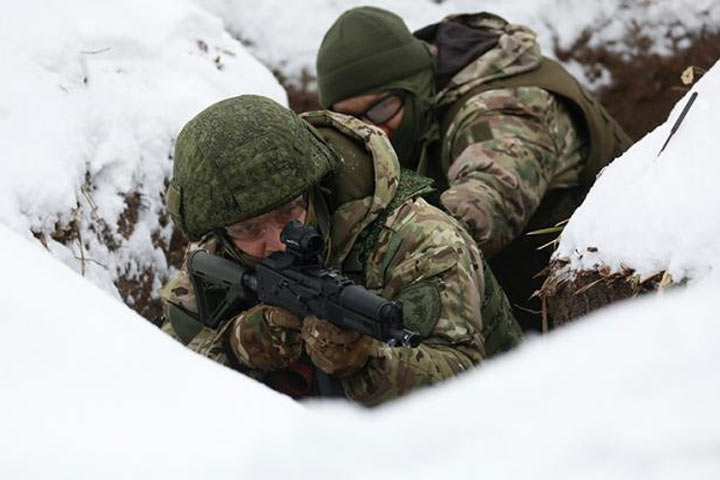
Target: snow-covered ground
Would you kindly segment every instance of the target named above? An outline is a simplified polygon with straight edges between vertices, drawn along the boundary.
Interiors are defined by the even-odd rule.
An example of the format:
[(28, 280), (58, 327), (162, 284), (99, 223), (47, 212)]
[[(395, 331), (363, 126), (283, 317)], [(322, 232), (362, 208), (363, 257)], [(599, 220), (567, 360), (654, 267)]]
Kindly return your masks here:
[[(436, 22), (446, 15), (487, 10), (502, 16), (512, 23), (528, 25), (538, 33), (538, 40), (544, 52), (552, 57), (555, 37), (562, 47), (568, 48), (586, 28), (591, 27), (592, 33), (589, 44), (624, 51), (629, 47), (621, 41), (629, 29), (640, 28), (650, 42), (642, 47), (660, 54), (669, 53), (675, 43), (682, 48), (688, 46), (687, 34), (708, 25), (720, 24), (720, 2), (713, 0), (507, 0), (500, 2), (479, 2), (475, 0), (445, 0), (441, 2), (426, 0), (307, 0), (301, 1), (273, 0), (194, 0), (222, 18), (229, 30), (245, 41), (250, 51), (265, 64), (280, 70), (292, 80), (301, 79), (303, 71), (314, 76), (316, 53), (324, 34), (335, 19), (346, 9), (364, 5), (379, 6), (401, 15), (411, 30)], [(566, 65), (581, 78), (584, 72), (580, 65)], [(608, 74), (599, 77), (598, 81), (609, 81)], [(672, 25), (672, 34), (667, 36), (668, 25)]]
[[(626, 267), (645, 279), (666, 270), (675, 282), (700, 280), (706, 277), (720, 275), (720, 164), (717, 153), (720, 149), (720, 139), (715, 130), (720, 121), (720, 64), (716, 64), (675, 106), (667, 122), (657, 128), (605, 169), (597, 180), (585, 201), (572, 217), (562, 234), (556, 257), (570, 261), (572, 270), (591, 270), (606, 266), (616, 272)], [(659, 153), (681, 113), (695, 92), (697, 97), (663, 152)]]
[(720, 328), (715, 311), (716, 288), (699, 288), (608, 309), (577, 324), (530, 341), (516, 351), (445, 384), (369, 412), (340, 401), (298, 404), (262, 385), (191, 352), (53, 258), (41, 248), (0, 225), (0, 262), (13, 280), (3, 282), (3, 292), (15, 289), (0, 302), (0, 366), (0, 476), (3, 480), (164, 479), (435, 479), (439, 478), (568, 479), (712, 479), (720, 477), (720, 385), (716, 372), (720, 359)]
[[(285, 94), (268, 70), (247, 52), (293, 76), (311, 67), (322, 33), (340, 11), (359, 3), (330, 0), (274, 1), (167, 0), (115, 2), (107, 0), (30, 0), (12, 3), (0, 18), (1, 86), (0, 97), (0, 262), (6, 273), (0, 281), (0, 427), (0, 478), (4, 480), (119, 478), (434, 478), (450, 476), (502, 478), (720, 478), (720, 387), (715, 366), (720, 362), (720, 330), (714, 298), (718, 290), (720, 205), (711, 188), (720, 181), (716, 127), (720, 108), (720, 67), (716, 66), (692, 89), (700, 95), (662, 156), (656, 155), (685, 102), (681, 100), (667, 121), (608, 168), (563, 234), (559, 251), (581, 268), (595, 265), (624, 266), (648, 273), (667, 268), (676, 280), (690, 278), (687, 290), (604, 310), (580, 323), (526, 343), (522, 348), (458, 379), (370, 412), (340, 402), (299, 404), (179, 346), (117, 300), (113, 282), (121, 275), (148, 269), (165, 276), (168, 267), (156, 239), (169, 239), (170, 227), (161, 220), (163, 186), (170, 172), (173, 137), (191, 115), (220, 98), (255, 92), (286, 102)], [(631, 20), (676, 19), (686, 28), (695, 28), (703, 10), (717, 24), (720, 2), (706, 0), (629, 2), (637, 6), (620, 10), (621, 1), (507, 0), (494, 11), (546, 33), (556, 29), (567, 44), (583, 27), (603, 17), (614, 19), (592, 41), (613, 42)], [(429, 2), (390, 0), (370, 3), (396, 10), (415, 28), (451, 12), (477, 9), (476, 1)], [(141, 200), (134, 229), (123, 228), (127, 198), (138, 191)], [(54, 242), (49, 235), (62, 229), (67, 243)], [(561, 7), (564, 24), (551, 19)], [(250, 42), (247, 49), (229, 31)]]
[[(264, 94), (286, 104), (287, 96), (269, 71), (224, 30), (221, 20), (188, 0), (118, 1), (102, 0), (27, 0), (13, 3), (0, 18), (0, 51), (2, 76), (0, 102), (0, 222), (31, 240), (32, 232), (43, 239), (53, 254), (94, 282), (117, 295), (113, 282), (121, 275), (134, 276), (145, 270), (158, 272), (155, 288), (167, 270), (165, 257), (153, 236), (168, 242), (172, 227), (158, 220), (164, 208), (161, 196), (172, 168), (171, 154), (176, 133), (191, 116), (217, 100), (244, 93)], [(119, 229), (129, 196), (140, 194), (137, 222)], [(64, 245), (49, 237), (59, 227), (73, 240)]]

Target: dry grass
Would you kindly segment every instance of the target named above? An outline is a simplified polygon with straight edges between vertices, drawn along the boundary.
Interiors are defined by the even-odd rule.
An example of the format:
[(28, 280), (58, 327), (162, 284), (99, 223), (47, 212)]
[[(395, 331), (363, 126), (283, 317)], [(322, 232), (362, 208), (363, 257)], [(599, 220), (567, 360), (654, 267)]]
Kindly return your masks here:
[(568, 323), (577, 318), (614, 302), (657, 291), (662, 292), (673, 284), (669, 274), (663, 271), (643, 277), (626, 268), (613, 273), (608, 267), (592, 270), (578, 271), (572, 270), (569, 263), (561, 260), (553, 260), (550, 265), (548, 276), (538, 293), (543, 305), (543, 323), (545, 331)]

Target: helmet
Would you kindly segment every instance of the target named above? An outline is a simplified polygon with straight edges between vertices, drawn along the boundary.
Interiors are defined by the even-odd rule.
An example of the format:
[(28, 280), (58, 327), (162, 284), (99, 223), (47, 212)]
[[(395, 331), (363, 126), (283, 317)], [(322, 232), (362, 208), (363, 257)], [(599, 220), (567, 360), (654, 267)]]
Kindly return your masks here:
[(166, 203), (174, 222), (191, 241), (196, 241), (206, 234), (230, 224), (263, 214), (297, 197), (317, 183), (339, 163), (339, 157), (322, 139), (312, 127), (286, 108), (268, 98), (251, 95), (243, 95), (218, 102), (205, 109), (187, 123), (181, 131), (176, 141), (173, 172), (166, 196)]

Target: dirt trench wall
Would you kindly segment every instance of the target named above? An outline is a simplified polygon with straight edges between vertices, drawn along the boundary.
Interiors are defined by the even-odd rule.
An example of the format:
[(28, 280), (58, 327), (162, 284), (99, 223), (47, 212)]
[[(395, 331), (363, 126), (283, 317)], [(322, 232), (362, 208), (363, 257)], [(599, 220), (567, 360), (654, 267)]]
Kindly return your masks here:
[(538, 294), (542, 303), (543, 323), (545, 330), (557, 328), (591, 312), (615, 302), (662, 290), (670, 286), (669, 277), (664, 271), (644, 279), (631, 270), (623, 270), (619, 272), (611, 272), (607, 269), (574, 271), (568, 263), (560, 260), (553, 260), (550, 265), (548, 275)]
[[(694, 67), (695, 80), (716, 63), (720, 57), (720, 27), (709, 28), (687, 34), (684, 42), (676, 41), (672, 54), (665, 56), (647, 53), (652, 41), (643, 35), (641, 28), (629, 29), (624, 40), (628, 53), (621, 54), (607, 49), (589, 46), (593, 31), (587, 30), (567, 50), (556, 46), (555, 55), (562, 62), (575, 61), (582, 65), (587, 75), (591, 80), (605, 70), (611, 75), (611, 83), (595, 92), (608, 111), (634, 140), (639, 140), (647, 133), (665, 121), (674, 106), (691, 87), (681, 82), (681, 74), (690, 67)], [(678, 45), (688, 43), (689, 47), (683, 48)]]

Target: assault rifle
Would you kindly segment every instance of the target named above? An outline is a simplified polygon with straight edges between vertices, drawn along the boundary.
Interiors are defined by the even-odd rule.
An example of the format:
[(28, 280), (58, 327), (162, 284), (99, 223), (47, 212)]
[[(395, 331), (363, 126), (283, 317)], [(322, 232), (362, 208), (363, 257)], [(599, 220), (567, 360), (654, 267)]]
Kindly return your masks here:
[(237, 263), (200, 250), (192, 253), (188, 259), (187, 268), (195, 290), (200, 320), (213, 329), (222, 321), (259, 302), (283, 308), (300, 318), (311, 314), (331, 322), (339, 327), (359, 332), (387, 343), (391, 346), (416, 346), (421, 342), (418, 334), (403, 327), (401, 303), (387, 300), (368, 291), (336, 271), (324, 268), (322, 257), (324, 242), (322, 236), (312, 227), (304, 226), (298, 222), (290, 222), (283, 230), (280, 237), (287, 249), (282, 252), (274, 252), (267, 258), (259, 262), (254, 271)]

